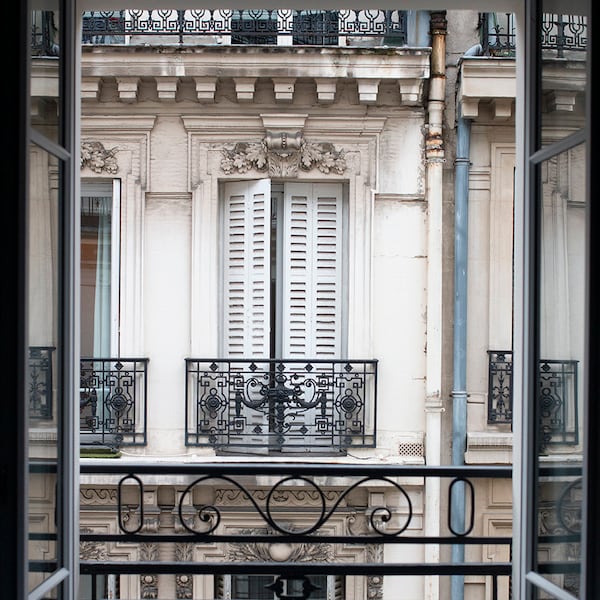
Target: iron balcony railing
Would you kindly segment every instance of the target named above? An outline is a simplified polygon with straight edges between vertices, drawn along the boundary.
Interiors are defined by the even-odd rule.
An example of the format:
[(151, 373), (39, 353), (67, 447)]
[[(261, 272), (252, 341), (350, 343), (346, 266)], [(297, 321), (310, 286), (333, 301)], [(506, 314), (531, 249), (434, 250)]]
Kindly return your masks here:
[[(123, 464), (119, 461), (88, 460), (81, 463), (82, 486), (102, 476), (103, 486), (114, 490), (103, 497), (110, 498), (111, 514), (103, 507), (103, 525), (80, 532), (82, 575), (112, 575), (139, 574), (142, 584), (158, 576), (184, 577), (191, 582), (194, 575), (230, 575), (239, 574), (274, 575), (277, 598), (277, 581), (323, 575), (376, 577), (382, 586), (382, 577), (394, 576), (457, 575), (489, 576), (497, 585), (497, 578), (511, 576), (511, 535), (490, 535), (476, 511), (480, 493), (487, 494), (487, 481), (512, 479), (511, 466), (472, 467), (298, 463)], [(459, 545), (469, 548), (465, 562), (384, 561), (384, 547), (398, 544), (420, 548)], [(440, 534), (428, 535), (423, 531), (422, 518), (422, 489), (437, 480), (446, 510), (441, 516)], [(138, 561), (109, 556), (101, 548), (118, 547), (139, 548)], [(269, 550), (282, 547), (314, 550), (285, 559), (270, 557)], [(465, 506), (453, 508), (451, 497), (457, 486), (465, 486)], [(485, 547), (495, 546), (495, 560), (485, 560)], [(465, 521), (459, 528), (453, 527), (455, 512), (461, 513)], [(344, 548), (332, 561), (333, 548)], [(308, 599), (311, 593), (291, 597)], [(112, 514), (112, 522), (107, 526), (107, 515)]]
[(147, 397), (147, 358), (81, 358), (80, 365), (80, 442), (82, 446), (95, 445), (107, 446), (115, 449), (123, 446), (146, 445)]
[[(539, 389), (538, 400), (539, 404), (541, 443), (543, 447), (565, 444), (572, 445), (578, 444), (578, 360), (540, 360), (538, 373)], [(489, 350), (488, 354), (489, 360), (488, 390), (488, 424), (512, 424), (513, 414), (513, 384), (512, 351)]]
[[(566, 52), (578, 52), (585, 51), (587, 47), (587, 17), (579, 15), (573, 15), (545, 13), (542, 19), (542, 24), (540, 32), (540, 43), (543, 50), (555, 52), (556, 58), (564, 58)], [(479, 22), (480, 42), (485, 56), (515, 56), (516, 40), (515, 16), (511, 13), (481, 13)]]
[(53, 384), (54, 378), (53, 374), (54, 364), (53, 358), (55, 347), (47, 346), (29, 346), (29, 417), (32, 419), (52, 420), (53, 416)]
[(376, 430), (377, 360), (277, 359), (207, 359), (187, 358), (186, 363), (186, 445), (191, 446), (209, 446), (218, 451), (251, 448), (277, 452), (346, 452), (349, 448), (374, 447), (376, 442)]
[(230, 44), (276, 44), (280, 43), (299, 45), (339, 45), (341, 37), (350, 38), (380, 38), (383, 44), (401, 46), (407, 44), (407, 20), (405, 11), (368, 9), (362, 10), (339, 10), (335, 11), (282, 9), (276, 10), (259, 9), (253, 10), (209, 9), (179, 10), (156, 10), (87, 11), (83, 15), (83, 43), (96, 44), (129, 43), (149, 43), (148, 36), (167, 36), (168, 43), (191, 44), (223, 44), (223, 36), (230, 36)]

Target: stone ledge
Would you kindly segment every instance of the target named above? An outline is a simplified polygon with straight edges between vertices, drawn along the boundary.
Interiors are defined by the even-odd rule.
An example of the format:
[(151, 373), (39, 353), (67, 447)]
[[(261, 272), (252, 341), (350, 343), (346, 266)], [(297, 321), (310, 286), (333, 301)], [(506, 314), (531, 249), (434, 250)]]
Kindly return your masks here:
[(513, 433), (491, 432), (471, 432), (467, 434), (467, 449), (465, 453), (465, 460), (466, 464), (512, 464), (513, 437)]

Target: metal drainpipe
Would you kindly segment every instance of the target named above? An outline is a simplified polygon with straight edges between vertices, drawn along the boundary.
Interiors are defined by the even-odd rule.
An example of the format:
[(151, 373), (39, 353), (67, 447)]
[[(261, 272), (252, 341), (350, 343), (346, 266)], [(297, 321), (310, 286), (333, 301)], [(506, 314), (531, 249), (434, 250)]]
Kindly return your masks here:
[[(427, 283), (427, 318), (426, 397), (425, 408), (426, 430), (425, 458), (428, 465), (441, 465), (441, 438), (443, 405), (441, 391), (442, 385), (441, 358), (442, 354), (443, 254), (442, 240), (443, 222), (443, 172), (445, 157), (443, 134), (443, 118), (446, 102), (446, 43), (447, 23), (445, 11), (431, 11), (430, 16), (431, 54), (431, 76), (427, 103), (428, 119), (425, 144), (427, 173), (428, 240), (427, 245), (428, 266)], [(441, 495), (441, 484), (439, 478), (427, 478), (425, 484), (425, 512), (424, 529), (427, 536), (435, 537), (440, 535)], [(439, 576), (426, 576), (423, 600), (440, 600)], [(425, 547), (425, 562), (435, 563), (440, 561), (440, 545), (430, 544)]]
[[(453, 366), (452, 463), (455, 467), (464, 465), (464, 457), (466, 449), (467, 415), (466, 357), (467, 353), (467, 270), (468, 248), (468, 206), (471, 121), (462, 117), (460, 104), (458, 110), (456, 155), (455, 162), (455, 181), (454, 286)], [(451, 501), (452, 526), (455, 532), (463, 532), (465, 527), (465, 491), (464, 484), (460, 483), (453, 487)], [(454, 575), (451, 579), (451, 600), (462, 600), (464, 596), (464, 576)], [(452, 563), (464, 563), (464, 545), (452, 545)]]

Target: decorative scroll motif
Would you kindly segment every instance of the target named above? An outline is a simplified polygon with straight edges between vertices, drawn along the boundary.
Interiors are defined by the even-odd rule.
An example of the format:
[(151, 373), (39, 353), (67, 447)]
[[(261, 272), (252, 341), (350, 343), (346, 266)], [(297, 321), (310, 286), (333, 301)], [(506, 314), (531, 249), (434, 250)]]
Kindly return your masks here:
[(82, 445), (104, 444), (115, 448), (125, 445), (144, 445), (146, 440), (146, 427), (145, 416), (147, 359), (105, 359), (83, 358), (80, 364), (80, 439)]
[[(372, 575), (367, 577), (367, 600), (383, 600), (383, 576), (379, 575)], [(383, 546), (382, 544), (368, 545), (366, 549), (367, 555), (367, 561), (372, 564), (379, 564), (383, 563), (384, 555)]]
[[(193, 577), (189, 574), (178, 574), (175, 576), (176, 590), (176, 598), (187, 600), (193, 598)], [(189, 543), (180, 543), (175, 545), (175, 560), (183, 562), (191, 562), (193, 559), (193, 545)]]
[(80, 488), (80, 504), (85, 505), (96, 505), (115, 504), (117, 497), (117, 492), (115, 488)]
[[(83, 541), (80, 544), (80, 559), (90, 561), (104, 561), (108, 559), (108, 552), (105, 544), (97, 542)], [(88, 534), (93, 532), (93, 530), (89, 528), (81, 528), (80, 533)]]
[(224, 148), (221, 163), (221, 168), (225, 174), (232, 174), (236, 172), (242, 174), (254, 169), (259, 172), (267, 171), (270, 177), (296, 177), (299, 170), (308, 171), (316, 168), (323, 174), (343, 174), (347, 167), (343, 151), (336, 149), (334, 145), (328, 142), (320, 143), (314, 143), (305, 141), (301, 132), (296, 132), (292, 134), (267, 132), (265, 138), (259, 143), (240, 142)]
[[(158, 599), (158, 575), (154, 574), (142, 574), (140, 577), (140, 590), (141, 598), (146, 599)], [(140, 546), (140, 559), (144, 561), (157, 561), (159, 557), (158, 544), (154, 543), (142, 543)]]
[(189, 418), (186, 435), (188, 445), (230, 450), (236, 447), (269, 447), (284, 451), (324, 450), (341, 452), (350, 447), (373, 447), (375, 442), (374, 419), (369, 420), (368, 415), (373, 414), (376, 404), (376, 361), (280, 360), (263, 359), (251, 360), (212, 360), (187, 359), (187, 397)]
[(118, 171), (118, 164), (114, 154), (120, 150), (116, 147), (111, 149), (106, 149), (101, 142), (88, 140), (81, 143), (81, 147), (80, 168), (88, 167), (94, 172), (99, 174), (103, 172), (110, 174), (116, 174)]
[[(228, 560), (235, 562), (247, 562), (251, 561), (262, 562), (331, 562), (333, 557), (333, 549), (331, 544), (318, 544), (302, 543), (298, 544), (278, 543), (255, 543), (251, 542), (245, 543), (235, 543), (230, 545), (228, 549)], [(272, 528), (264, 529), (242, 529), (238, 533), (251, 537), (260, 533), (268, 535), (276, 535)], [(287, 530), (293, 531), (294, 527), (289, 524), (285, 524)]]
[[(320, 533), (349, 495), (362, 486), (373, 485), (384, 485), (397, 494), (399, 505), (403, 506), (401, 512), (386, 505), (371, 507), (364, 513), (370, 535), (374, 537), (397, 537), (409, 527), (413, 516), (412, 502), (406, 490), (394, 480), (386, 477), (363, 477), (340, 492), (338, 499), (332, 504), (328, 505), (323, 490), (314, 480), (303, 476), (293, 476), (283, 477), (271, 487), (264, 504), (259, 506), (250, 493), (242, 484), (228, 476), (207, 475), (194, 480), (181, 494), (178, 506), (179, 518), (187, 531), (202, 537), (210, 536), (217, 531), (224, 514), (216, 504), (201, 504), (196, 501), (197, 517), (193, 527), (183, 522), (184, 505), (188, 504), (188, 498), (194, 497), (194, 490), (201, 491), (213, 482), (227, 482), (245, 494), (256, 515), (261, 518), (268, 529), (283, 536), (306, 536)], [(284, 514), (282, 507), (275, 504), (272, 499), (292, 484), (310, 489), (319, 495), (319, 503), (304, 514), (305, 519), (311, 519), (302, 529), (291, 527), (279, 519), (279, 515)]]
[[(289, 507), (302, 507), (319, 505), (321, 501), (321, 495), (317, 491), (309, 490), (282, 490), (275, 494), (272, 494), (270, 500), (275, 504), (280, 503)], [(229, 489), (216, 489), (215, 498), (216, 503), (222, 506), (242, 506), (248, 504), (248, 498), (247, 493), (249, 493), (254, 500), (259, 503), (265, 502), (269, 495), (269, 490), (254, 490), (246, 492), (238, 489)], [(332, 490), (323, 490), (322, 494), (328, 502), (336, 502), (339, 497), (339, 492)]]

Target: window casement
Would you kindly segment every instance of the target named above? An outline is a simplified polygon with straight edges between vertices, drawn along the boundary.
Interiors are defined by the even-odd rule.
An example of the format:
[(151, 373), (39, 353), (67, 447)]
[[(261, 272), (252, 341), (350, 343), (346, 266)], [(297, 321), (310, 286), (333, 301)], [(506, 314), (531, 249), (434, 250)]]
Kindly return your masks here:
[(106, 358), (117, 352), (119, 324), (119, 294), (120, 180), (81, 181), (81, 266), (80, 275), (81, 355), (87, 357)]
[(225, 183), (222, 207), (223, 222), (222, 271), (222, 355), (232, 358), (341, 358), (345, 351), (345, 239), (343, 187), (342, 183), (314, 183), (292, 182), (274, 184), (268, 179)]

